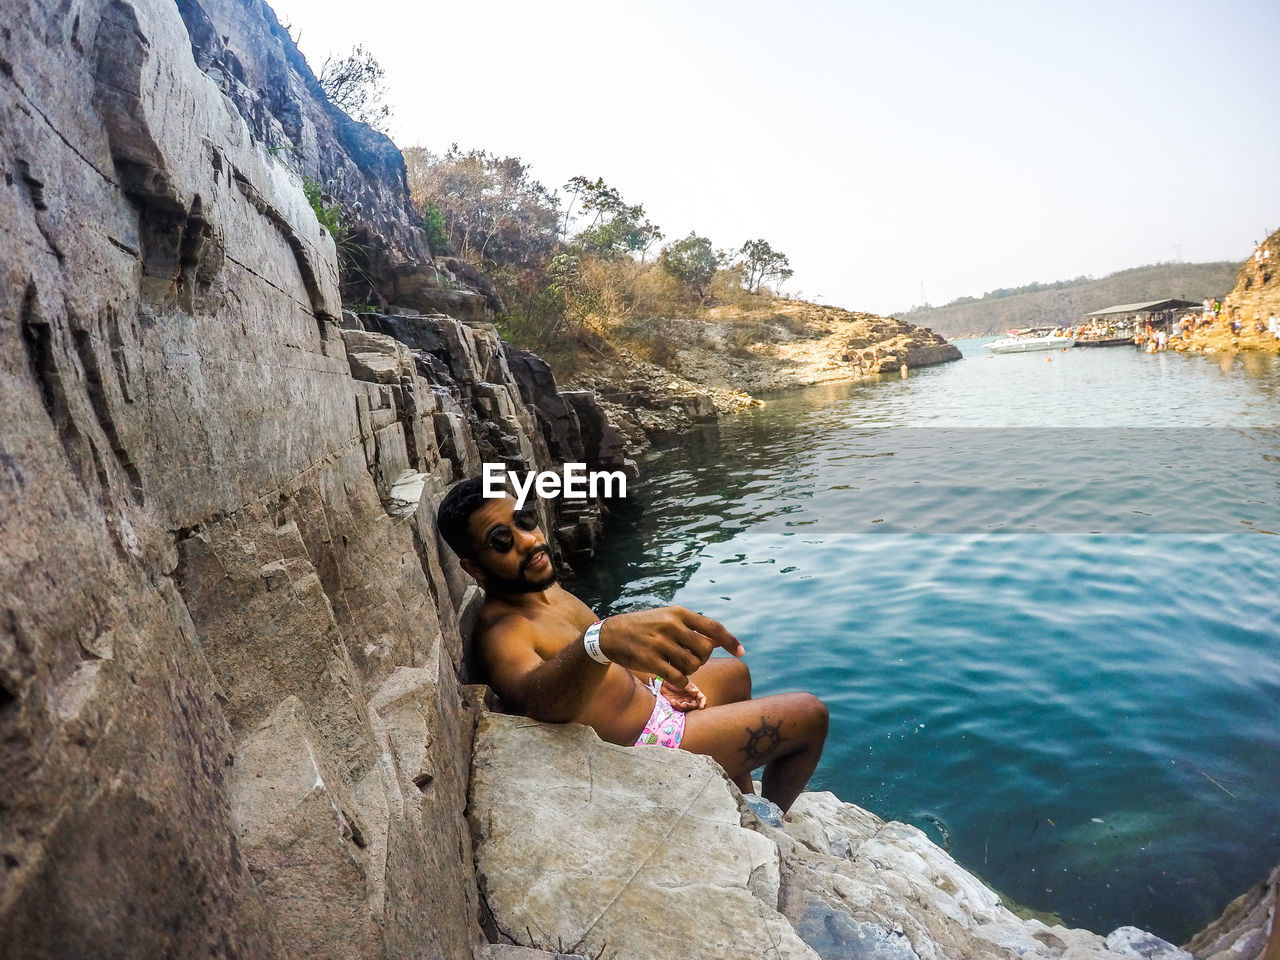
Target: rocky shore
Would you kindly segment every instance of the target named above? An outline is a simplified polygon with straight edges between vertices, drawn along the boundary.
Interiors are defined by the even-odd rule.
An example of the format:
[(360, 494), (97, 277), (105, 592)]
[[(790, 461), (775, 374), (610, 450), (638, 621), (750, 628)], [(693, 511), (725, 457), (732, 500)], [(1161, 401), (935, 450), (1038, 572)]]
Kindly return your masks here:
[[(708, 320), (668, 320), (662, 331), (677, 350), (675, 366), (691, 380), (714, 387), (735, 387), (752, 395), (812, 384), (863, 379), (885, 373), (897, 376), (903, 364), (912, 369), (961, 359), (959, 350), (931, 331), (891, 318), (794, 300), (777, 300), (766, 309), (743, 313), (731, 307), (713, 309)], [(862, 365), (852, 358), (861, 353)]]
[(931, 331), (889, 318), (794, 300), (775, 299), (765, 307), (745, 309), (728, 306), (713, 308), (705, 319), (652, 320), (650, 335), (662, 341), (670, 358), (663, 366), (646, 360), (615, 344), (613, 356), (596, 359), (590, 373), (572, 376), (571, 384), (596, 392), (626, 437), (628, 454), (637, 457), (653, 441), (664, 439), (692, 425), (762, 404), (759, 395), (822, 383), (875, 379), (883, 374), (898, 377), (903, 366), (912, 369), (961, 359), (959, 349)]
[(1246, 351), (1280, 354), (1280, 341), (1267, 331), (1257, 331), (1251, 319), (1247, 327), (1235, 334), (1227, 323), (1199, 329), (1170, 343), (1170, 348), (1183, 352), (1195, 352), (1210, 355), (1230, 355)]
[[(510, 958), (569, 948), (597, 956), (1177, 957), (1168, 945), (1131, 930), (1106, 937), (1019, 920), (921, 833), (819, 794), (806, 796), (786, 822), (761, 820), (705, 757), (605, 746), (584, 728), (547, 726), (492, 713), (469, 679), (467, 637), (480, 595), (435, 533), (435, 507), (448, 486), (488, 461), (539, 471), (569, 460), (635, 473), (627, 433), (611, 420), (610, 400), (559, 384), (544, 362), (504, 345), (489, 322), (490, 295), (434, 259), (409, 213), (402, 166), (390, 141), (335, 114), (270, 10), (251, 0), (114, 0), (65, 8), (18, 0), (0, 7), (0, 144), (5, 172), (0, 224), (0, 650), (0, 945), (21, 958)], [(382, 310), (343, 311), (335, 245), (303, 195), (303, 176), (340, 179), (361, 205)], [(569, 563), (589, 560), (609, 504), (590, 500), (545, 505), (542, 521)], [(663, 396), (692, 420), (715, 413), (680, 379)]]
[(747, 956), (824, 960), (909, 960), (1033, 958), (1191, 960), (1190, 954), (1144, 931), (1124, 926), (1107, 935), (1019, 918), (1002, 905), (999, 897), (913, 826), (884, 820), (829, 793), (803, 793), (785, 819), (756, 797), (749, 804), (711, 759), (679, 751), (603, 744), (586, 726), (542, 724), (486, 712), (479, 718), (468, 809), (487, 931), (493, 940), (539, 950), (590, 956), (732, 960)]

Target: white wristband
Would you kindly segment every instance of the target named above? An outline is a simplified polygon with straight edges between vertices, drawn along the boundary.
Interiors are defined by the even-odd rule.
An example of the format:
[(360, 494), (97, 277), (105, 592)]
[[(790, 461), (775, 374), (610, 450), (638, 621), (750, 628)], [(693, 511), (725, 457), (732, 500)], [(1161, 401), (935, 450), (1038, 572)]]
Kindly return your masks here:
[(603, 664), (611, 663), (609, 658), (601, 651), (599, 636), (602, 625), (604, 621), (600, 620), (589, 626), (584, 634), (583, 641), (586, 652), (593, 660)]

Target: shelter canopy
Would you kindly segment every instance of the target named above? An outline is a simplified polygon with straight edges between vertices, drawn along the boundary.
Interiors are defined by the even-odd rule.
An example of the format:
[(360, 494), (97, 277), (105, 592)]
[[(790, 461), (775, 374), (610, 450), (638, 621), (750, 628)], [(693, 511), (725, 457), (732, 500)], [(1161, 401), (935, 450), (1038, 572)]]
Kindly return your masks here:
[(1100, 317), (1119, 314), (1123, 315), (1159, 312), (1167, 310), (1179, 310), (1200, 307), (1200, 303), (1178, 299), (1166, 299), (1154, 301), (1118, 305), (1109, 307), (1086, 314), (1086, 318)]

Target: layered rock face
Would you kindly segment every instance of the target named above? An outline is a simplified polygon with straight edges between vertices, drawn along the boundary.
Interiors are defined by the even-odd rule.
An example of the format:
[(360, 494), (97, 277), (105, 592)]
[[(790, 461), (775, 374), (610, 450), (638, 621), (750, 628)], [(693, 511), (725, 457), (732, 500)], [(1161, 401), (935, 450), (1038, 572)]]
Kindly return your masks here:
[(1221, 917), (1202, 930), (1186, 945), (1186, 949), (1202, 960), (1269, 960), (1275, 953), (1268, 953), (1268, 944), (1280, 944), (1280, 935), (1276, 932), (1280, 919), (1280, 867), (1276, 867), (1266, 878), (1228, 905)]
[[(0, 7), (0, 410), (0, 887), (0, 953), (25, 957), (466, 957), (481, 939), (469, 836), (463, 816), (472, 724), (459, 686), (465, 620), (476, 591), (436, 539), (434, 507), (447, 485), (489, 459), (528, 469), (553, 463), (493, 328), (440, 316), (343, 318), (334, 247), (302, 193), (300, 179), (265, 134), (293, 117), (296, 136), (325, 156), (325, 135), (286, 101), (293, 75), (259, 74), (237, 44), (272, 43), (273, 33), (241, 38), (235, 25), (266, 16), (261, 5), (120, 0), (53, 5), (14, 0)], [(567, 415), (557, 428), (586, 458), (605, 463), (614, 455), (583, 440), (576, 418)], [(546, 521), (588, 542), (599, 513)], [(386, 249), (410, 256), (412, 241), (390, 224)], [(391, 187), (364, 170), (371, 195)]]
[[(847, 339), (844, 349), (862, 355), (868, 369), (874, 372), (895, 370), (904, 364), (910, 368), (934, 365), (960, 359), (960, 350), (934, 331), (889, 318), (867, 318), (863, 329)], [(870, 347), (875, 347), (874, 356), (871, 351)]]
[[(731, 947), (798, 956), (997, 956), (1107, 956), (1093, 935), (1019, 926), (970, 878), (918, 834), (820, 796), (805, 798), (788, 826), (771, 830), (743, 814), (731, 789), (706, 758), (604, 747), (585, 731), (485, 716), (469, 811), (484, 868), (484, 899), (477, 892), (467, 793), (479, 691), (467, 685), (464, 635), (479, 596), (435, 534), (434, 507), (449, 484), (488, 461), (544, 470), (565, 459), (628, 471), (627, 443), (589, 391), (558, 391), (545, 363), (506, 348), (482, 317), (484, 293), (437, 285), (413, 230), (390, 145), (318, 107), (305, 67), (257, 0), (75, 0), (57, 5), (11, 0), (0, 7), (0, 763), (0, 955), (20, 957), (406, 958), (529, 956), (521, 948), (483, 945), (487, 934), (558, 949), (614, 944), (610, 956), (723, 955)], [(302, 194), (300, 173), (333, 178), (368, 210), (385, 298), (416, 310), (355, 316), (340, 309), (336, 248)], [(598, 504), (543, 514), (569, 559), (590, 555), (601, 522)], [(689, 937), (656, 939), (650, 908), (678, 913)], [(632, 812), (628, 859), (614, 860), (621, 811)], [(1129, 937), (1140, 956), (1164, 956), (1165, 946)], [(597, 898), (555, 907), (561, 892)], [(697, 925), (678, 912), (706, 904)]]
[(463, 319), (483, 319), (502, 304), (489, 282), (462, 263), (446, 258), (435, 262), (416, 214), (409, 203), (403, 155), (387, 137), (351, 119), (327, 101), (313, 73), (269, 7), (257, 0), (177, 0), (178, 10), (189, 31), (190, 56), (244, 120), (254, 141), (264, 145), (279, 163), (316, 182), (328, 201), (340, 207), (345, 232), (341, 253), (358, 269), (348, 270), (346, 298), (383, 306), (393, 305), (420, 312), (444, 312)]

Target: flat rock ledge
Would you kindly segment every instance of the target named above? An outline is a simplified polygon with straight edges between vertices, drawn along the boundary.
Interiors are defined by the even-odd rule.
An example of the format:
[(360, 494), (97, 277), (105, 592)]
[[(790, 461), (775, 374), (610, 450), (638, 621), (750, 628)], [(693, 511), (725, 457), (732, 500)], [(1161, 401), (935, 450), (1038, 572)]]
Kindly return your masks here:
[(746, 957), (899, 960), (946, 958), (1148, 958), (1152, 960), (1190, 960), (1190, 954), (1144, 931), (1124, 927), (1107, 936), (1019, 918), (1002, 905), (998, 896), (913, 826), (886, 821), (829, 793), (803, 793), (779, 830), (761, 823), (713, 760), (682, 751), (606, 744), (587, 726), (546, 724), (485, 712), (477, 728), (468, 811), (489, 938), (537, 950), (603, 958), (680, 957), (684, 960), (741, 960)]

